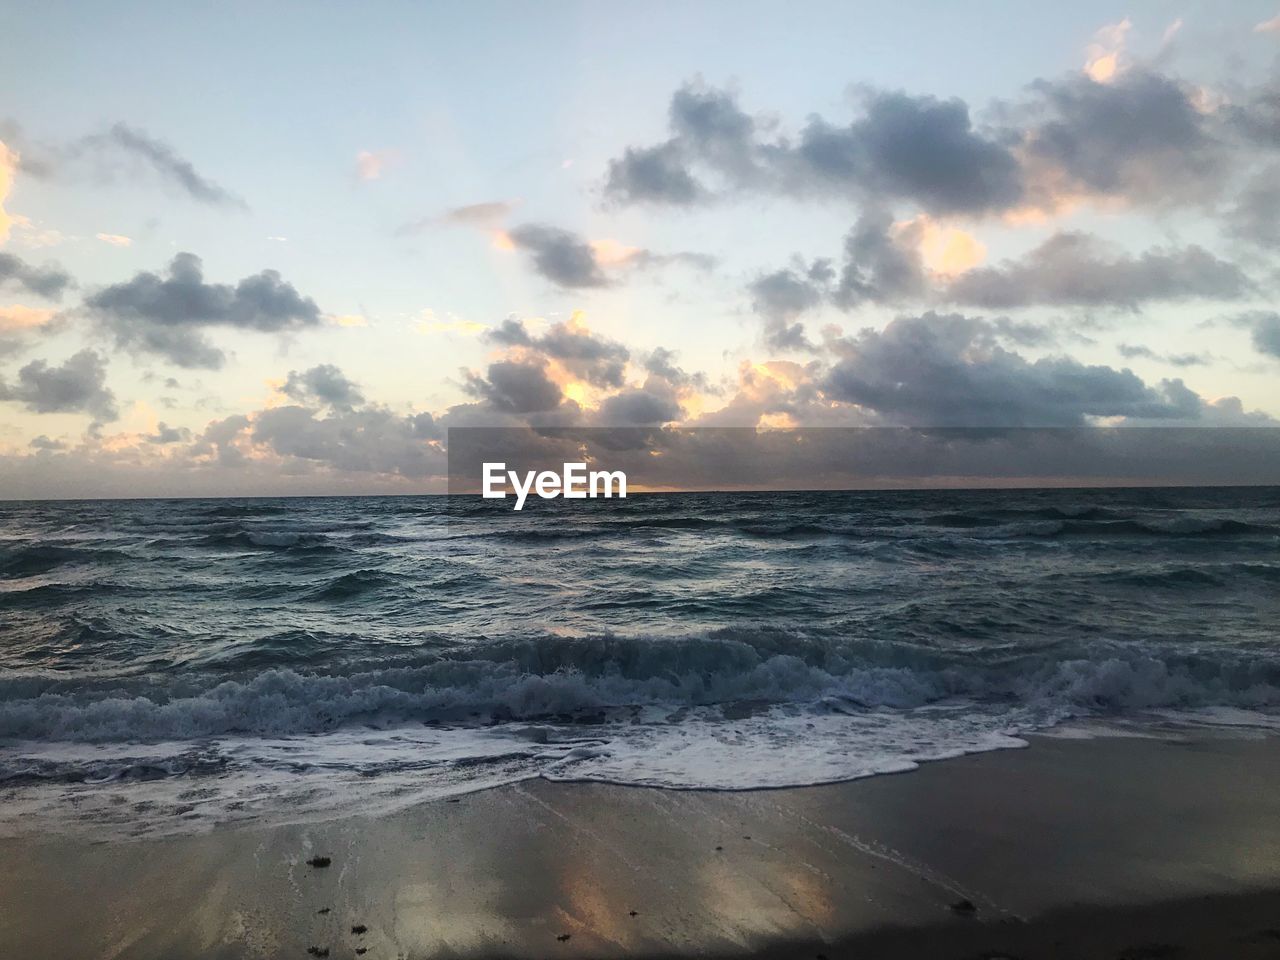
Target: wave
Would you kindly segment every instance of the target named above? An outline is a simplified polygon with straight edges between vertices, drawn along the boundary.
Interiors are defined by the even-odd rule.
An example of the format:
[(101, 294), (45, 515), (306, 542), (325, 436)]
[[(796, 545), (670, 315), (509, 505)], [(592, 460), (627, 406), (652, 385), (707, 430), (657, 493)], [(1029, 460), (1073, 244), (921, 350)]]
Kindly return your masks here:
[(306, 595), (307, 599), (331, 602), (339, 602), (356, 599), (371, 593), (377, 592), (400, 583), (402, 577), (372, 569), (360, 569), (339, 577), (327, 584), (314, 590)]
[(53, 543), (44, 543), (0, 548), (0, 576), (11, 577), (33, 576), (48, 573), (63, 567), (78, 565), (107, 564), (114, 563), (126, 558), (126, 554), (116, 549), (82, 546), (65, 546)]
[(344, 549), (326, 534), (298, 531), (236, 530), (234, 532), (216, 533), (205, 536), (199, 541), (202, 546), (223, 549), (233, 548), (267, 550), (314, 550), (337, 551)]
[(230, 502), (232, 503), (221, 503), (208, 507), (198, 512), (201, 517), (232, 518), (282, 515), (291, 512), (290, 507), (279, 504), (253, 503)]
[(153, 681), (77, 690), (75, 682), (48, 682), (35, 696), (29, 679), (16, 689), (0, 680), (0, 739), (117, 742), (199, 738), (237, 734), (258, 736), (315, 733), (349, 725), (406, 722), (486, 723), (554, 718), (570, 722), (605, 711), (646, 707), (720, 707), (747, 702), (816, 706), (838, 704), (854, 710), (911, 709), (961, 698), (1063, 712), (1144, 710), (1162, 707), (1238, 706), (1257, 709), (1280, 706), (1280, 663), (1242, 652), (1175, 656), (1105, 645), (1086, 652), (1012, 656), (964, 657), (895, 648), (856, 658), (810, 645), (791, 643), (792, 653), (771, 650), (778, 638), (749, 643), (724, 636), (658, 641), (611, 637), (584, 639), (556, 637), (493, 644), (414, 665), (384, 667), (357, 661), (343, 674), (308, 673), (274, 666), (244, 680), (225, 680), (175, 696)]

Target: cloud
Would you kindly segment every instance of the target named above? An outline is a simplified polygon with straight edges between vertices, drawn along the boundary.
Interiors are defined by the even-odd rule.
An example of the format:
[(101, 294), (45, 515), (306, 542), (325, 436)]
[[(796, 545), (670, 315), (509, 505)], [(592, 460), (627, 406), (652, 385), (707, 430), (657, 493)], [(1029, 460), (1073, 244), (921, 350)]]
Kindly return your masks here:
[(597, 414), (597, 421), (602, 425), (655, 425), (678, 420), (682, 414), (681, 406), (673, 396), (660, 394), (641, 389), (627, 389), (608, 397), (602, 402)]
[(709, 390), (706, 375), (700, 372), (690, 374), (676, 364), (677, 352), (659, 346), (651, 352), (644, 362), (644, 368), (649, 375), (666, 382), (675, 391)]
[(801, 131), (799, 145), (788, 158), (790, 178), (802, 190), (906, 201), (934, 215), (975, 214), (1006, 208), (1018, 202), (1024, 191), (1017, 162), (1006, 143), (974, 128), (967, 105), (958, 99), (941, 100), (898, 93), (875, 92), (866, 96), (864, 117), (846, 126), (833, 125), (816, 116)]
[(458, 224), (478, 224), (487, 225), (503, 219), (510, 215), (518, 204), (510, 201), (491, 201), (466, 205), (449, 209), (439, 217), (442, 222)]
[(528, 257), (536, 272), (558, 286), (567, 289), (600, 288), (614, 284), (617, 271), (654, 269), (670, 266), (681, 266), (707, 272), (717, 265), (717, 258), (706, 254), (685, 251), (666, 253), (630, 246), (611, 239), (588, 240), (573, 232), (543, 224), (524, 224), (507, 231), (498, 231), (494, 236), (494, 244), (498, 249), (520, 251)]
[(793, 266), (759, 276), (748, 284), (747, 291), (750, 296), (753, 310), (764, 319), (764, 337), (767, 345), (777, 350), (806, 349), (810, 346), (803, 324), (796, 319), (804, 313), (817, 307), (826, 299), (834, 273), (829, 261), (820, 259), (807, 265), (798, 260)]
[(514, 247), (528, 255), (536, 272), (558, 286), (572, 289), (605, 287), (611, 282), (602, 269), (592, 246), (576, 234), (563, 229), (540, 224), (525, 224), (512, 229), (507, 235)]
[(523, 348), (522, 355), (535, 357), (540, 361), (547, 359), (554, 360), (569, 373), (596, 387), (618, 387), (622, 385), (626, 364), (631, 354), (622, 343), (594, 334), (583, 324), (579, 314), (570, 321), (553, 324), (544, 335), (533, 336), (519, 319), (508, 318), (486, 335), (486, 339), (501, 346)]
[(359, 179), (367, 181), (375, 180), (380, 177), (383, 161), (377, 154), (367, 151), (361, 151), (357, 154), (356, 161), (357, 175)]
[(548, 377), (544, 361), (501, 361), (489, 365), (486, 378), (469, 373), (464, 387), (470, 394), (486, 401), (497, 411), (520, 414), (550, 411), (559, 405), (563, 396), (559, 386)]
[(191, 431), (184, 427), (171, 427), (160, 421), (155, 432), (144, 437), (147, 443), (158, 445), (164, 445), (189, 441), (191, 437)]
[(291, 371), (280, 391), (294, 400), (331, 407), (336, 410), (349, 410), (365, 402), (363, 394), (355, 383), (347, 378), (339, 368), (332, 364), (322, 364), (301, 372)]
[(95, 238), (107, 244), (118, 247), (128, 247), (132, 245), (133, 241), (131, 237), (116, 234), (98, 233)]
[(54, 309), (38, 308), (21, 305), (0, 306), (0, 357), (19, 352), (26, 348), (35, 337), (52, 331), (58, 323), (58, 314)]
[(73, 160), (83, 156), (89, 156), (99, 161), (104, 175), (111, 176), (116, 172), (111, 164), (117, 157), (129, 160), (136, 166), (148, 169), (162, 182), (177, 189), (192, 199), (204, 204), (217, 207), (246, 209), (245, 202), (197, 171), (192, 163), (168, 144), (122, 122), (118, 122), (105, 132), (82, 138), (64, 152), (63, 157)]
[(673, 140), (653, 147), (627, 147), (621, 157), (610, 161), (604, 189), (606, 196), (623, 203), (634, 204), (648, 203), (687, 206), (708, 198), (710, 194), (693, 176), (686, 167), (681, 145)]
[(434, 310), (427, 308), (421, 311), (415, 325), (415, 330), (422, 335), (447, 334), (458, 335), (470, 337), (483, 335), (490, 329), (485, 324), (449, 313), (442, 317), (438, 316)]
[(63, 413), (82, 412), (90, 414), (98, 421), (113, 421), (118, 415), (114, 394), (106, 385), (106, 359), (92, 349), (84, 349), (70, 357), (60, 366), (51, 366), (45, 360), (34, 360), (19, 370), (16, 385), (0, 382), (0, 400), (23, 403), (28, 409), (38, 413)]
[(66, 289), (74, 284), (72, 277), (59, 267), (47, 264), (42, 267), (35, 267), (28, 264), (16, 255), (0, 252), (0, 287), (8, 286), (20, 288), (30, 293), (52, 300), (60, 300)]
[(440, 213), (420, 218), (406, 223), (397, 229), (396, 234), (402, 236), (417, 234), (429, 228), (441, 226), (462, 226), (488, 230), (495, 230), (519, 205), (518, 201), (499, 200), (482, 202), (450, 208)]
[(1092, 80), (1099, 83), (1105, 83), (1113, 79), (1121, 69), (1121, 59), (1124, 53), (1128, 33), (1133, 25), (1127, 17), (1119, 22), (1102, 27), (1095, 33), (1093, 41), (1086, 49), (1087, 58), (1084, 68), (1085, 74)]
[(1280, 15), (1279, 15), (1268, 20), (1260, 22), (1253, 27), (1253, 33), (1280, 33)]
[(1213, 359), (1208, 355), (1203, 353), (1165, 354), (1160, 353), (1147, 346), (1122, 343), (1117, 348), (1119, 353), (1126, 359), (1133, 359), (1137, 358), (1148, 359), (1179, 367), (1187, 367), (1209, 365)]
[(273, 269), (240, 280), (236, 285), (205, 283), (200, 257), (182, 252), (172, 259), (164, 276), (142, 271), (126, 282), (108, 286), (86, 298), (85, 305), (115, 337), (121, 347), (157, 354), (180, 366), (216, 369), (224, 364), (225, 355), (208, 342), (201, 331), (209, 327), (224, 327), (263, 332), (284, 332), (319, 325), (322, 315), (314, 301), (301, 295)]
[(919, 225), (909, 226), (907, 231), (895, 237), (891, 220), (887, 214), (869, 213), (863, 215), (846, 238), (844, 264), (834, 298), (837, 305), (844, 309), (850, 309), (866, 303), (884, 304), (921, 297), (929, 286), (916, 235), (924, 229)]
[(1197, 91), (1160, 74), (1137, 68), (1101, 83), (1082, 75), (1033, 82), (1037, 110), (1048, 115), (1025, 130), (1019, 150), (1026, 170), (1030, 203), (1050, 211), (1066, 200), (1112, 198), (1131, 203), (1166, 205), (1174, 203), (1202, 204), (1218, 192), (1230, 163), (1227, 148), (1215, 132), (1213, 116), (1197, 108)]
[(326, 321), (336, 326), (346, 328), (363, 328), (369, 326), (369, 318), (362, 314), (344, 314), (340, 315), (329, 315), (325, 317)]
[(281, 407), (263, 411), (256, 418), (249, 433), (252, 443), (267, 446), (276, 455), (321, 463), (340, 470), (418, 476), (443, 472), (443, 454), (427, 444), (431, 416), (399, 416), (382, 408), (374, 407), (342, 412), (323, 418), (301, 407)]
[(844, 358), (830, 370), (822, 386), (828, 397), (872, 409), (888, 423), (927, 426), (1074, 426), (1087, 424), (1091, 418), (1127, 417), (1148, 420), (1193, 420), (1200, 414), (1202, 400), (1179, 380), (1167, 380), (1153, 388), (1130, 371), (1080, 363), (1067, 357), (1043, 358), (1033, 362), (1000, 346), (995, 328), (987, 321), (955, 314), (930, 314), (893, 320), (883, 331), (865, 330), (845, 343)]
[(0, 307), (0, 333), (11, 333), (29, 331), (48, 325), (55, 316), (55, 311), (51, 309), (29, 307), (20, 305)]
[[(828, 304), (848, 312), (862, 307), (920, 303), (954, 303), (1001, 310), (1046, 306), (1138, 310), (1147, 303), (1243, 299), (1257, 288), (1238, 266), (1219, 259), (1198, 246), (1154, 248), (1136, 256), (1112, 249), (1092, 235), (1060, 232), (1025, 254), (989, 267), (972, 267), (953, 274), (930, 269), (925, 254), (936, 224), (921, 218), (893, 223), (885, 213), (872, 211), (862, 215), (845, 239), (843, 261), (837, 274), (829, 260), (795, 261), (790, 267), (759, 276), (746, 286), (754, 310), (764, 321), (765, 344), (777, 350), (812, 349), (800, 316)], [(973, 263), (977, 255), (976, 240), (961, 232), (961, 266)]]
[(964, 102), (873, 90), (864, 94), (862, 115), (850, 124), (833, 124), (814, 114), (795, 140), (770, 136), (769, 127), (742, 111), (732, 93), (689, 82), (674, 93), (669, 108), (670, 139), (653, 147), (631, 147), (609, 165), (604, 194), (617, 202), (689, 205), (746, 188), (815, 198), (838, 197), (858, 202), (904, 200), (934, 214), (976, 213), (1009, 207), (1022, 199), (1022, 186), (1017, 160), (1006, 144), (976, 128)]
[(0, 244), (8, 238), (14, 221), (5, 209), (4, 204), (12, 189), (19, 163), (18, 154), (8, 147), (4, 142), (0, 140)]
[[(988, 125), (977, 122), (965, 101), (864, 88), (857, 116), (843, 123), (813, 113), (794, 134), (744, 111), (733, 93), (694, 80), (677, 89), (668, 106), (668, 138), (653, 145), (630, 146), (609, 163), (603, 187), (606, 198), (616, 203), (690, 206), (749, 192), (878, 207), (905, 206), (934, 218), (998, 215), (1025, 220), (1085, 201), (1101, 205), (1205, 205), (1246, 158), (1236, 155), (1224, 121), (1232, 112), (1220, 109), (1204, 91), (1140, 65), (1125, 66), (1122, 56), (1127, 20), (1103, 30), (1090, 52), (1088, 71), (1031, 83), (1024, 98), (992, 108)], [(1280, 130), (1272, 99), (1261, 90), (1248, 110), (1238, 110), (1237, 124)]]
[(828, 260), (815, 260), (811, 265), (779, 271), (757, 279), (748, 286), (754, 309), (768, 320), (766, 340), (775, 345), (802, 345), (803, 333), (788, 321), (828, 300), (845, 311), (867, 304), (892, 304), (935, 297), (938, 283), (960, 275), (979, 263), (986, 250), (976, 239), (959, 229), (943, 227), (925, 215), (897, 223), (884, 211), (870, 210), (862, 215), (845, 239), (843, 263), (838, 276)]
[(1272, 311), (1256, 311), (1235, 316), (1231, 321), (1233, 325), (1250, 330), (1252, 343), (1257, 352), (1273, 358), (1280, 359), (1280, 313)]
[(1280, 248), (1280, 163), (1263, 169), (1248, 182), (1225, 217), (1225, 227), (1228, 235), (1270, 249)]
[(945, 300), (995, 309), (1006, 309), (1036, 305), (1106, 307), (1134, 310), (1149, 301), (1183, 301), (1195, 299), (1237, 300), (1253, 291), (1253, 284), (1236, 265), (1220, 260), (1198, 246), (1156, 248), (1136, 256), (1112, 251), (1091, 235), (1065, 232), (1053, 236), (1021, 258), (1004, 261), (997, 266), (972, 270), (951, 281), (942, 292)]

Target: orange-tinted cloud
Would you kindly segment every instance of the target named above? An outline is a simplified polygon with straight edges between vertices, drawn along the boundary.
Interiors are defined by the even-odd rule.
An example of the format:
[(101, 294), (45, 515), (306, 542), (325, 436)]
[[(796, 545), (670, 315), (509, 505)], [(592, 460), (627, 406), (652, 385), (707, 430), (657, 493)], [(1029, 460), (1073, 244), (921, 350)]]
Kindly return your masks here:
[(36, 329), (48, 323), (53, 317), (56, 312), (52, 309), (27, 307), (22, 305), (0, 307), (0, 332), (11, 332)]
[(1127, 35), (1133, 24), (1127, 17), (1118, 23), (1106, 25), (1095, 33), (1093, 41), (1086, 48), (1086, 62), (1083, 69), (1090, 78), (1099, 83), (1108, 83), (1125, 67), (1123, 62)]
[(890, 232), (895, 242), (909, 244), (917, 249), (924, 265), (930, 272), (947, 277), (956, 276), (984, 262), (987, 251), (985, 245), (971, 234), (959, 228), (943, 225), (922, 213), (911, 220), (895, 223)]
[(4, 242), (8, 237), (14, 221), (4, 208), (4, 203), (12, 189), (13, 184), (18, 164), (18, 154), (7, 146), (4, 142), (0, 140), (0, 242)]

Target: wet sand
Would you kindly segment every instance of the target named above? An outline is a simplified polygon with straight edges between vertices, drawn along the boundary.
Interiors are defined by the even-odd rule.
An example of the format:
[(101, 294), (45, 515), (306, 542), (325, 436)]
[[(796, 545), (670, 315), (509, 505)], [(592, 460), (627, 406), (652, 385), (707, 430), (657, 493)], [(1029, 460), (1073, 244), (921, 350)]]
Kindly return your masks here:
[(391, 816), (218, 832), (192, 837), (93, 844), (53, 836), (0, 842), (0, 955), (25, 958), (350, 957), (534, 957), (697, 956), (1020, 958), (1280, 957), (1280, 739), (1199, 739), (1034, 740), (1031, 747), (930, 764), (916, 772), (828, 786), (738, 793), (684, 792), (534, 781), (407, 809)]

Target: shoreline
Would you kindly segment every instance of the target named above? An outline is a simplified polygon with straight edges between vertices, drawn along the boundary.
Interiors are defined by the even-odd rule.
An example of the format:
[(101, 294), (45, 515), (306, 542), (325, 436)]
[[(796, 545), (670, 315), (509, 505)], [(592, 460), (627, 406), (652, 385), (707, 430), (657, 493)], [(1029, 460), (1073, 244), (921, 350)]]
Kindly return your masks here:
[(0, 940), (25, 958), (90, 957), (146, 958), (306, 956), (312, 946), (334, 957), (507, 956), (869, 956), (1273, 957), (1280, 948), (1280, 738), (1185, 737), (1167, 739), (1029, 737), (1029, 749), (990, 751), (923, 765), (913, 772), (824, 785), (751, 791), (679, 791), (536, 779), (412, 807), (386, 816), (228, 829), (192, 836), (97, 843), (56, 836), (0, 840)]

